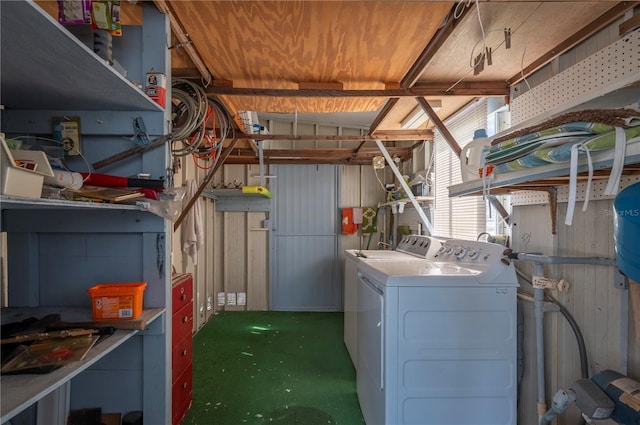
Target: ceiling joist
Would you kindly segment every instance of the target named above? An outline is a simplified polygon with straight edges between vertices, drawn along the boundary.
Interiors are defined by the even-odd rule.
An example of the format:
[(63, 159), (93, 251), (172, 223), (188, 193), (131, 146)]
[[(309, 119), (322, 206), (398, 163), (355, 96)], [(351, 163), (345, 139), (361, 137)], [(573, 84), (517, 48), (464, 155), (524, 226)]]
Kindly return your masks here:
[(254, 134), (246, 134), (241, 136), (242, 139), (259, 140), (303, 141), (331, 141), (354, 142), (363, 142), (379, 140), (386, 141), (403, 141), (426, 140), (432, 140), (434, 136), (433, 131), (425, 129), (418, 129), (414, 130), (394, 130), (378, 131), (370, 135), (294, 135)]
[(496, 81), (480, 82), (471, 81), (457, 83), (451, 82), (439, 83), (430, 83), (426, 85), (416, 85), (412, 88), (402, 89), (391, 89), (377, 90), (373, 89), (353, 90), (337, 90), (328, 88), (320, 89), (283, 89), (261, 88), (241, 88), (222, 86), (211, 86), (204, 89), (207, 95), (257, 96), (294, 98), (299, 97), (408, 97), (425, 96), (450, 96), (454, 95), (463, 96), (505, 96), (509, 94), (509, 88), (505, 81)]

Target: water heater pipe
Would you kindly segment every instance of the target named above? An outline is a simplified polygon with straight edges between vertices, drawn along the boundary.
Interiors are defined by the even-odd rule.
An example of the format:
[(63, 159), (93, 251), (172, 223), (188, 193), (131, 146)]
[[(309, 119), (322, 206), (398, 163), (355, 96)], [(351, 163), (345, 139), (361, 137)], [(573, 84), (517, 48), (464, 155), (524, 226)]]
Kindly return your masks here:
[(426, 215), (424, 211), (420, 205), (417, 201), (411, 190), (386, 149), (386, 147), (382, 144), (381, 140), (376, 140), (376, 143), (399, 182), (416, 210), (421, 219), (423, 223), (427, 228), (430, 235), (433, 235), (434, 233), (433, 225)]
[[(534, 313), (536, 336), (537, 390), (537, 409), (539, 422), (544, 420), (544, 416), (547, 411), (545, 388), (544, 342), (544, 288), (540, 288), (534, 287)], [(613, 259), (598, 257), (576, 257), (546, 256), (539, 254), (517, 253), (510, 253), (509, 258), (525, 261), (530, 261), (534, 262), (533, 276), (543, 276), (544, 272), (543, 264), (577, 264), (611, 266), (616, 266), (616, 261)]]

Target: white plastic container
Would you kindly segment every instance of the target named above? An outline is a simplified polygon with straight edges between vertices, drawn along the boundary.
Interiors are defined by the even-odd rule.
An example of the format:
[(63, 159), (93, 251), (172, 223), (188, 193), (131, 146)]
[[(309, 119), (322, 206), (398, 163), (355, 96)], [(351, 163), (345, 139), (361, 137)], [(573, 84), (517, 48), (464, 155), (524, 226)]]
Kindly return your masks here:
[[(0, 182), (1, 194), (8, 196), (16, 196), (32, 198), (40, 198), (42, 190), (44, 176), (53, 177), (54, 175), (47, 158), (44, 152), (40, 151), (18, 150), (10, 150), (5, 141), (4, 137), (0, 137), (0, 143), (2, 146), (0, 153), (1, 178)], [(15, 161), (20, 161), (31, 164), (34, 169), (24, 168), (19, 166)]]
[(480, 179), (480, 175), (479, 170), (482, 166), (485, 154), (482, 153), (484, 149), (490, 146), (491, 139), (487, 137), (486, 129), (479, 129), (474, 132), (474, 139), (462, 149), (460, 156), (460, 163), (461, 175), (463, 182)]

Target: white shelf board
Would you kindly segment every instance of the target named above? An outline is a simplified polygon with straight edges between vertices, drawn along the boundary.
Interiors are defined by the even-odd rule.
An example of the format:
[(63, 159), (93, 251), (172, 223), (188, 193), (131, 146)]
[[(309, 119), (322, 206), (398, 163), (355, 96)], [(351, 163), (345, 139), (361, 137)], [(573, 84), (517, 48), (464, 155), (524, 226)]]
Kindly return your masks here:
[[(408, 198), (403, 198), (405, 199), (396, 200), (384, 203), (380, 203), (379, 206), (380, 207), (396, 205), (403, 203), (406, 204), (411, 205), (411, 200)], [(419, 202), (425, 202), (434, 200), (434, 197), (428, 196), (416, 196), (415, 199)]]
[[(118, 330), (111, 335), (98, 342), (95, 346), (91, 348), (84, 360), (68, 364), (47, 374), (32, 374), (0, 376), (0, 389), (2, 396), (0, 424), (5, 422), (32, 404), (56, 389), (95, 363), (139, 332)], [(2, 323), (6, 323), (17, 311), (24, 312), (23, 318), (41, 316), (53, 313), (60, 313), (62, 321), (92, 321), (92, 315), (91, 310), (83, 309), (37, 308), (30, 309), (24, 308), (8, 308), (2, 310)], [(148, 324), (162, 315), (164, 308), (158, 308), (144, 310), (141, 318), (145, 318)]]
[[(569, 163), (552, 164), (505, 173), (495, 173), (490, 181), (490, 188), (499, 188), (557, 177), (564, 177), (569, 176)], [(478, 179), (451, 186), (448, 188), (450, 197), (469, 195), (478, 195), (482, 194), (482, 180)], [(611, 168), (614, 149), (591, 154), (594, 171)], [(626, 146), (625, 165), (635, 164), (640, 163), (640, 143), (634, 143)], [(579, 173), (588, 172), (587, 160), (584, 158), (579, 162), (578, 169)], [(513, 188), (517, 191), (517, 186)]]
[(245, 193), (240, 189), (207, 189), (202, 192), (202, 196), (216, 201), (216, 211), (223, 212), (227, 211), (232, 212), (260, 212), (271, 211), (271, 199), (260, 193)]
[(121, 111), (163, 111), (161, 107), (109, 65), (33, 2), (29, 1), (0, 1), (1, 32), (0, 37), (2, 55), (0, 72), (1, 78), (1, 102), (5, 108), (32, 110), (98, 110)]
[(7, 196), (0, 196), (0, 209), (66, 209), (70, 208), (77, 209), (97, 209), (120, 210), (131, 210), (146, 211), (146, 209), (137, 205), (113, 203), (99, 203), (80, 201), (74, 201), (53, 199), (35, 198), (30, 198)]

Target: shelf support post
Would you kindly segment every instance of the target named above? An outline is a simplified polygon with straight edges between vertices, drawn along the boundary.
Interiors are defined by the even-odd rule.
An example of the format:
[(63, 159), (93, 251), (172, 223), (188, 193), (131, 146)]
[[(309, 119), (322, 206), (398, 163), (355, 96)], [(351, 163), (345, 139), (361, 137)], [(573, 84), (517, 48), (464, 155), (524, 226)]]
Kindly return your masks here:
[(411, 190), (405, 181), (393, 160), (390, 156), (386, 148), (380, 140), (376, 140), (376, 143), (399, 182), (402, 187), (409, 198), (412, 204), (416, 210), (421, 219), (423, 223), (427, 228), (430, 235), (434, 234), (433, 226), (431, 222), (420, 205), (417, 201)]

